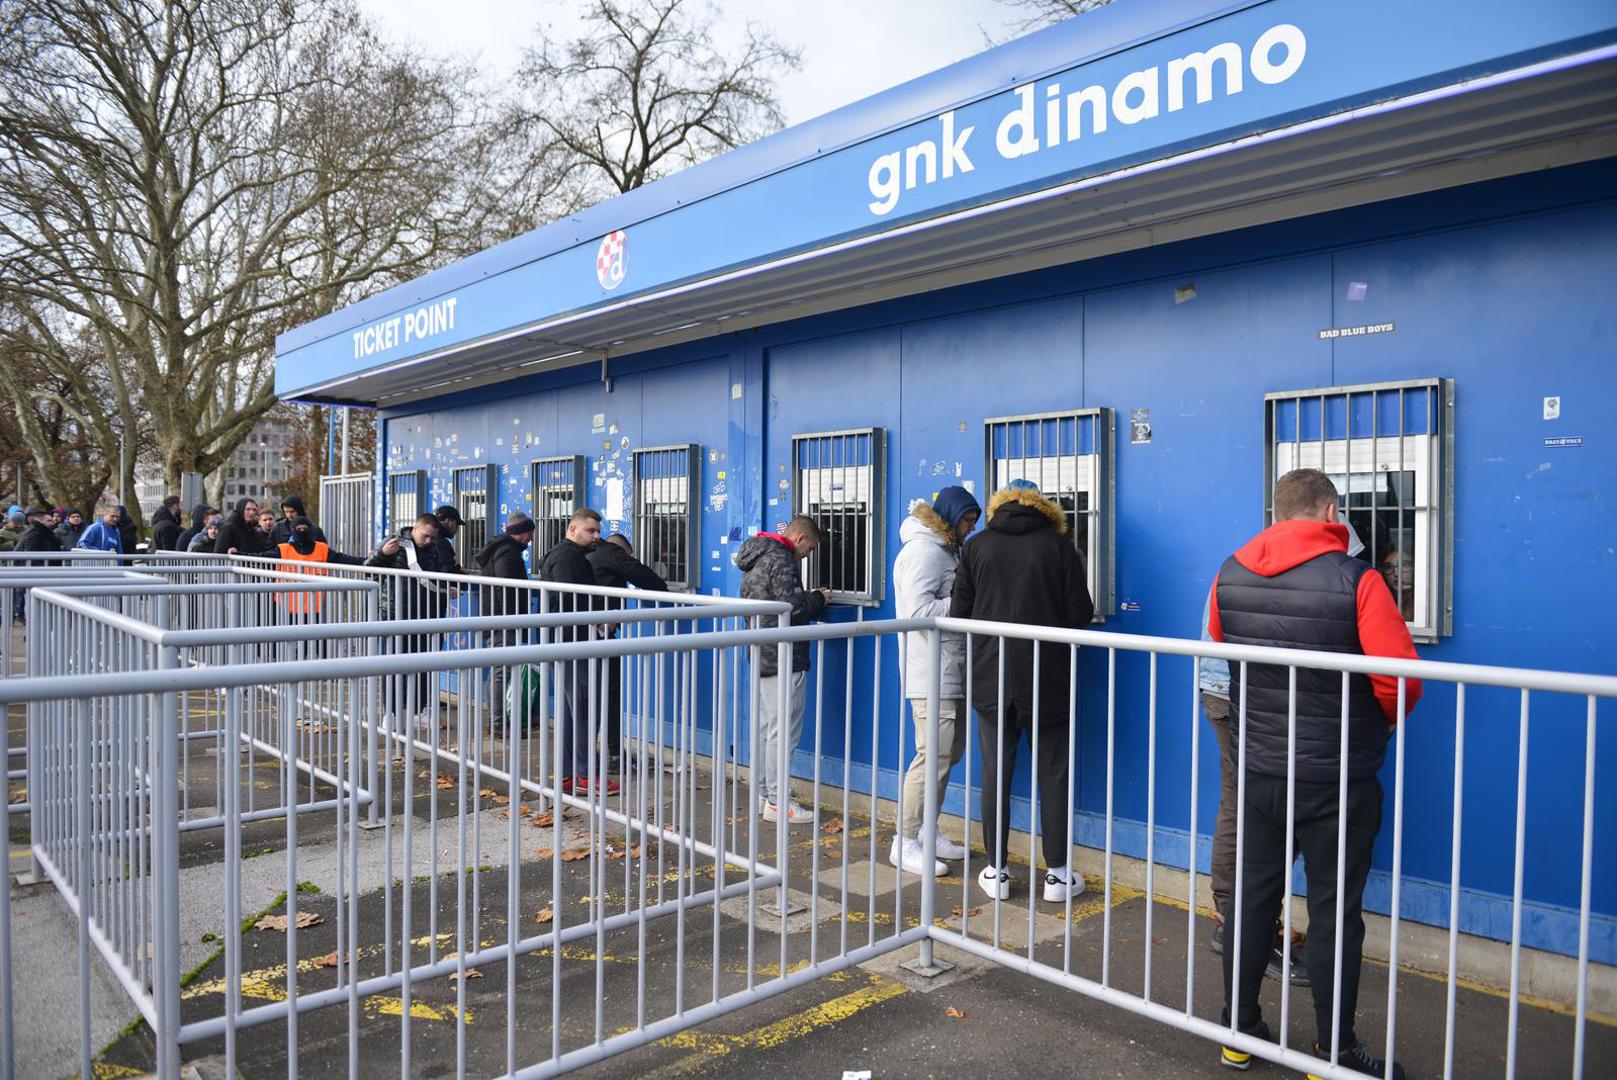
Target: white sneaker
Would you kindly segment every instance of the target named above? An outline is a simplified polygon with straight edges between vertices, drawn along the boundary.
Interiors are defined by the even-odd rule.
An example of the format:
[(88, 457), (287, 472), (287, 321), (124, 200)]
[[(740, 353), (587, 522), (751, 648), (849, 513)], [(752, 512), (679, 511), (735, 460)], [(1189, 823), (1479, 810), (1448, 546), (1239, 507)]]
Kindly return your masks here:
[(1075, 898), (1083, 894), (1087, 886), (1085, 880), (1081, 874), (1075, 871), (1069, 871), (1066, 867), (1047, 872), (1044, 879), (1043, 898), (1048, 903), (1064, 903), (1069, 896)]
[[(925, 860), (923, 846), (918, 838), (901, 838), (895, 835), (889, 852), (889, 863), (905, 872), (920, 876), (925, 873)], [(940, 860), (934, 859), (932, 872), (933, 876), (945, 876), (948, 870), (947, 864)]]
[(968, 850), (965, 845), (958, 843), (947, 837), (939, 831), (936, 836), (935, 845), (935, 856), (939, 859), (950, 862), (964, 860), (967, 856)]
[[(813, 823), (813, 816), (810, 811), (792, 802), (787, 802), (786, 807), (786, 819), (788, 825), (800, 825)], [(765, 822), (774, 823), (779, 821), (780, 812), (776, 802), (765, 802), (762, 807), (761, 816)]]
[(437, 738), (437, 710), (433, 708), (424, 708), (417, 713), (414, 718), (415, 729), (420, 737)]
[(1008, 868), (1001, 869), (988, 866), (980, 872), (977, 880), (980, 888), (992, 899), (1003, 900), (1009, 899), (1011, 894), (1011, 878)]

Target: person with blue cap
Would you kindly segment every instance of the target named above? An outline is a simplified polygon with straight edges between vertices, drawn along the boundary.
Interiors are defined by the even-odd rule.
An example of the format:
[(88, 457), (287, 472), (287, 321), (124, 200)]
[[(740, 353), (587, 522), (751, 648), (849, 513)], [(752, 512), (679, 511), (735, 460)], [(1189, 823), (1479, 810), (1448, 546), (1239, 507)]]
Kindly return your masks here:
[[(979, 886), (994, 900), (1010, 897), (1009, 840), (1010, 789), (1024, 732), (1035, 751), (1041, 839), (1046, 866), (1041, 894), (1047, 903), (1063, 903), (1085, 891), (1084, 877), (1070, 864), (1071, 806), (1068, 781), (1075, 719), (1069, 712), (1072, 649), (1066, 644), (1005, 639), (986, 632), (975, 637), (972, 652), (972, 705), (979, 714), (983, 831), (988, 864), (978, 876)], [(989, 500), (986, 529), (964, 549), (951, 597), (951, 617), (1069, 629), (1083, 628), (1095, 614), (1083, 558), (1069, 534), (1065, 510), (1027, 480), (1013, 480)]]
[[(893, 840), (888, 861), (908, 873), (944, 875), (947, 861), (965, 859), (967, 847), (937, 832), (933, 865), (926, 866), (922, 834), (926, 786), (927, 756), (934, 745), (938, 748), (936, 796), (940, 806), (953, 767), (962, 757), (966, 733), (964, 681), (965, 644), (961, 634), (944, 634), (939, 649), (937, 735), (935, 745), (928, 737), (927, 694), (934, 676), (931, 663), (931, 631), (919, 631), (902, 636), (904, 691), (914, 717), (916, 752), (903, 778), (900, 828)], [(931, 505), (917, 498), (900, 528), (902, 547), (894, 566), (895, 615), (900, 619), (947, 616), (961, 548), (981, 517), (981, 508), (972, 493), (962, 486), (949, 486), (937, 492)]]

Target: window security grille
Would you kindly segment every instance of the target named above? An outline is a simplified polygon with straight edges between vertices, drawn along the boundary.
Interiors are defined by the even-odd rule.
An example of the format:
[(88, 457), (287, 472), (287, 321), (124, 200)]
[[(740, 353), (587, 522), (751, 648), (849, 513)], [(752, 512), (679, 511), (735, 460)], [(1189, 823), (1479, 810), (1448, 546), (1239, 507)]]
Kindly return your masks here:
[(633, 455), (633, 508), (634, 534), (631, 538), (641, 559), (664, 578), (672, 591), (694, 591), (698, 584), (698, 566), (693, 553), (698, 549), (698, 512), (691, 499), (698, 486), (700, 446), (689, 444), (636, 450)]
[(585, 459), (582, 455), (537, 459), (530, 464), (530, 489), (532, 496), (532, 517), (537, 525), (530, 558), (535, 574), (549, 550), (565, 538), (567, 526), (573, 512), (581, 505), (580, 498), (586, 479)]
[(1328, 474), (1338, 490), (1340, 512), (1366, 549), (1359, 556), (1383, 574), (1416, 641), (1430, 642), (1452, 633), (1452, 610), (1448, 599), (1452, 580), (1452, 478), (1453, 380), (1430, 379), (1273, 393), (1266, 396), (1267, 450), (1266, 454), (1265, 523), (1273, 524), (1275, 482), (1295, 468), (1316, 468)]
[(832, 602), (872, 606), (882, 601), (885, 581), (884, 506), (885, 430), (870, 429), (796, 435), (792, 443), (794, 475), (794, 513), (811, 516), (821, 528), (822, 542), (804, 561), (804, 579), (808, 588), (829, 588)]
[(484, 546), (497, 525), (498, 465), (458, 467), (452, 471), (452, 492), (453, 504), (460, 513), (462, 523), (453, 541), (457, 559), (463, 567), (473, 567), (476, 552)]
[(986, 423), (986, 474), (990, 479), (990, 496), (1017, 478), (1030, 481), (1064, 510), (1069, 535), (1085, 559), (1089, 588), (1098, 620), (1113, 612), (1113, 536), (1112, 509), (1114, 481), (1112, 459), (1114, 420), (1111, 408), (1097, 408), (989, 419)]
[(420, 514), (428, 511), (428, 479), (425, 470), (391, 473), (388, 478), (387, 505), (388, 535), (395, 535), (402, 529), (411, 525)]

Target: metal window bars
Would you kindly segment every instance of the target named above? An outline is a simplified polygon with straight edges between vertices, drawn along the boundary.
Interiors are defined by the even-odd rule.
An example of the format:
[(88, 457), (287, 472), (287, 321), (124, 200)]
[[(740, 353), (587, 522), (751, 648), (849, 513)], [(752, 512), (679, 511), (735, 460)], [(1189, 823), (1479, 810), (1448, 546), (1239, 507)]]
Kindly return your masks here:
[(1279, 478), (1296, 468), (1315, 468), (1327, 473), (1337, 488), (1341, 515), (1365, 547), (1361, 557), (1383, 575), (1415, 640), (1429, 643), (1452, 633), (1453, 501), (1452, 452), (1454, 392), (1452, 379), (1426, 379), (1269, 393), (1265, 399), (1266, 446), (1265, 525), (1274, 523), (1274, 494)]
[(794, 512), (813, 518), (820, 527), (822, 541), (803, 563), (805, 586), (829, 588), (832, 602), (873, 606), (884, 600), (885, 574), (885, 513), (886, 441), (883, 428), (862, 429), (795, 435), (792, 440)]
[(529, 470), (532, 516), (537, 526), (531, 552), (531, 570), (536, 576), (546, 553), (565, 537), (568, 523), (574, 511), (583, 504), (580, 495), (585, 489), (587, 470), (585, 458), (581, 455), (537, 459), (530, 463)]
[(339, 475), (325, 475), (320, 478), (320, 523), (331, 546), (341, 552), (356, 554), (367, 552), (376, 544), (373, 521), (374, 480), (370, 473)]
[(632, 474), (634, 535), (632, 539), (641, 558), (676, 591), (695, 592), (699, 582), (699, 507), (693, 500), (700, 485), (701, 451), (696, 443), (638, 449), (633, 452)]
[(489, 464), (480, 466), (467, 466), (455, 468), (452, 472), (452, 500), (462, 519), (462, 523), (454, 539), (458, 560), (462, 566), (471, 566), (477, 553), (486, 543), (492, 532), (498, 527), (497, 510), (499, 500), (498, 465)]
[(428, 477), (425, 470), (389, 472), (387, 480), (386, 535), (393, 535), (412, 524), (419, 515), (430, 511)]
[(985, 421), (985, 473), (989, 485), (988, 498), (1016, 479), (1028, 480), (1062, 508), (1070, 536), (1084, 558), (1090, 594), (1095, 604), (1096, 622), (1114, 612), (1115, 530), (1113, 516), (1115, 481), (1113, 462), (1114, 410), (1104, 407), (993, 418)]

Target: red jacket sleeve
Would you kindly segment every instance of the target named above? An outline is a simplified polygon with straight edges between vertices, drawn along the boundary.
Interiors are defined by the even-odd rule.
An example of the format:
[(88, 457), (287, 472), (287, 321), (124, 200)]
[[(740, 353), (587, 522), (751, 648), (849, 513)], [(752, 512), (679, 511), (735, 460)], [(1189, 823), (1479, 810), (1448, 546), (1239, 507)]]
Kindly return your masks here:
[(1217, 591), (1218, 585), (1218, 577), (1215, 573), (1215, 577), (1211, 586), (1208, 603), (1208, 633), (1210, 640), (1222, 642), (1223, 638)]
[[(1371, 571), (1361, 577), (1357, 591), (1357, 616), (1361, 650), (1365, 655), (1418, 660), (1412, 637), (1381, 574)], [(1396, 723), (1398, 718), (1398, 678), (1384, 675), (1371, 675), (1370, 679), (1377, 698), (1390, 723)], [(1422, 693), (1422, 681), (1415, 678), (1405, 679), (1405, 715), (1413, 710)]]

